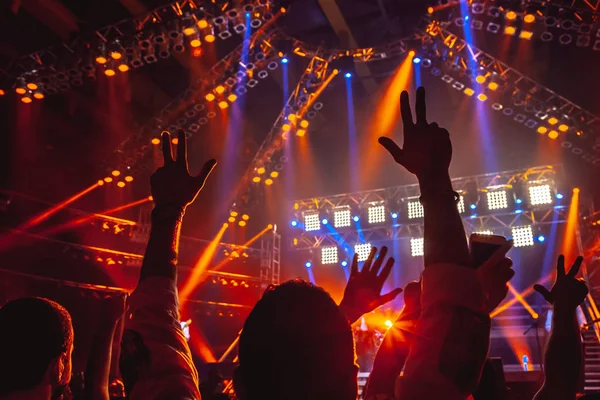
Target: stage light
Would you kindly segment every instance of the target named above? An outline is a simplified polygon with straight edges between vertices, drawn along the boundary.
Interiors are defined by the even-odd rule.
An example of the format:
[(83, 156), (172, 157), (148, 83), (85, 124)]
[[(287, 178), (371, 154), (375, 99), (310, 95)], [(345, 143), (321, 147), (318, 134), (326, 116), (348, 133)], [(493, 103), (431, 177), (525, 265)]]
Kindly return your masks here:
[(423, 218), (424, 216), (424, 210), (422, 204), (418, 200), (416, 201), (409, 201), (407, 204), (408, 214), (408, 218), (411, 219)]
[(516, 19), (517, 15), (516, 12), (512, 11), (508, 11), (506, 14), (506, 19), (511, 20), (512, 20)]
[(120, 171), (116, 170), (114, 170), (111, 172), (112, 176), (116, 176), (114, 177), (120, 176), (121, 172), (120, 174)]
[(352, 73), (350, 72), (346, 72), (344, 76), (348, 79), (352, 77)]
[(541, 243), (545, 242), (545, 236), (541, 235), (540, 234), (537, 238), (538, 242), (542, 242)]
[(277, 178), (279, 176), (279, 172), (275, 171), (272, 171), (270, 175), (272, 179), (273, 178)]
[(304, 137), (306, 133), (307, 132), (303, 129), (298, 129), (296, 132), (296, 136), (300, 137)]
[(259, 183), (261, 180), (261, 178), (257, 176), (253, 177), (252, 181), (255, 183)]
[(215, 36), (211, 34), (209, 34), (205, 36), (204, 39), (207, 43), (213, 43), (215, 40)]
[(125, 185), (125, 182), (121, 181), (120, 180), (117, 184), (118, 187), (121, 188), (125, 187), (126, 183)]
[(212, 93), (208, 93), (207, 95), (206, 93), (205, 99), (210, 102), (214, 101), (215, 99), (215, 95)]
[(416, 56), (413, 60), (413, 63), (418, 64), (421, 62), (421, 58), (417, 57)]
[(471, 210), (475, 210), (477, 207), (477, 205), (473, 203), (472, 204), (471, 203), (469, 207)]
[(121, 64), (119, 65), (118, 66), (118, 70), (121, 72), (125, 72), (129, 71), (130, 68), (129, 67), (127, 64)]
[(243, 214), (242, 216), (242, 220), (245, 220), (246, 221), (250, 219), (249, 215), (247, 214)]
[(308, 128), (309, 124), (309, 121), (307, 120), (302, 120), (300, 123), (300, 127), (305, 129)]
[(473, 96), (475, 92), (474, 90), (470, 88), (466, 88), (464, 91), (465, 95), (469, 96)]
[(293, 219), (290, 223), (292, 227), (297, 227), (298, 223), (298, 221), (294, 220)]
[(312, 267), (312, 263), (309, 261), (308, 260), (305, 264), (306, 269), (307, 268), (311, 268)]
[(482, 102), (487, 100), (487, 96), (484, 94), (482, 93), (477, 96), (478, 100), (482, 101)]
[(524, 16), (523, 20), (527, 23), (533, 23), (535, 20), (535, 16), (532, 14), (528, 14)]
[(308, 214), (304, 214), (304, 223), (305, 231), (309, 232), (312, 231), (316, 231), (320, 229), (321, 228), (319, 214), (317, 213), (312, 213)]
[(474, 234), (485, 235), (493, 235), (493, 232), (490, 230), (482, 230), (484, 231), (479, 231), (473, 232)]
[(391, 215), (392, 219), (397, 219), (398, 217), (398, 213), (394, 212), (392, 212)]
[(342, 268), (343, 267), (346, 267), (348, 264), (349, 263), (345, 260), (344, 259), (341, 263)]
[(153, 138), (151, 141), (152, 144), (155, 145), (159, 145), (161, 142), (162, 141), (158, 138)]
[(257, 168), (256, 172), (259, 174), (264, 174), (266, 171), (264, 167), (260, 167), (258, 168)]
[(34, 98), (40, 100), (44, 98), (45, 97), (43, 93), (41, 92), (35, 92), (33, 95)]
[(321, 264), (325, 265), (332, 264), (337, 264), (338, 262), (338, 248), (335, 246), (331, 246), (327, 247), (322, 247), (321, 250)]
[(523, 212), (523, 210), (521, 209), (516, 209), (515, 212), (517, 214), (519, 214)]
[(427, 8), (428, 15), (429, 14), (433, 14), (434, 10), (434, 8), (430, 6), (430, 7)]
[(393, 326), (393, 322), (390, 320), (386, 320), (384, 323), (387, 328), (391, 328)]
[(459, 201), (457, 205), (458, 210), (461, 214), (465, 212), (465, 203), (464, 198), (462, 195), (459, 197)]
[(530, 203), (532, 206), (541, 205), (552, 204), (551, 187), (547, 184), (542, 185), (535, 185), (529, 186), (529, 191)]
[(286, 64), (287, 64), (289, 60), (287, 59), (289, 58), (284, 57), (282, 58), (281, 59), (281, 63)]
[(377, 205), (373, 206), (369, 206), (367, 210), (368, 218), (368, 223), (371, 224), (381, 223), (385, 222), (386, 218), (386, 213), (385, 206), (383, 205)]
[(3, 89), (0, 89), (0, 96), (4, 96), (6, 93)]
[(529, 31), (526, 31), (524, 30), (520, 32), (519, 37), (522, 39), (530, 40), (533, 36), (533, 32)]
[(411, 254), (413, 257), (417, 257), (425, 255), (424, 254), (424, 239), (422, 238), (411, 238), (410, 241), (411, 250)]
[(545, 126), (540, 126), (537, 128), (537, 132), (541, 134), (545, 134), (549, 131), (548, 130)]
[(109, 60), (105, 57), (100, 55), (95, 58), (96, 63), (101, 64), (106, 64), (108, 61)]
[(482, 75), (478, 75), (476, 78), (476, 82), (482, 84), (486, 81), (486, 77)]
[(321, 222), (323, 225), (327, 225), (328, 223), (328, 219), (324, 218), (323, 218)]
[(512, 26), (506, 26), (504, 30), (504, 33), (508, 35), (515, 35), (516, 32), (516, 28)]
[(552, 130), (548, 133), (548, 137), (551, 139), (557, 139), (559, 135), (559, 134), (556, 130)]
[(237, 98), (237, 95), (236, 95), (232, 93), (233, 94), (229, 94), (228, 98), (227, 98), (229, 102), (233, 103)]
[(288, 121), (293, 122), (295, 122), (297, 120), (297, 116), (294, 114), (289, 114), (287, 117)]
[(97, 183), (98, 186), (102, 186), (104, 185), (104, 181), (102, 180), (98, 180)]
[(216, 93), (221, 94), (223, 94), (225, 90), (224, 86), (220, 85), (218, 85), (215, 89)]
[(194, 48), (192, 52), (193, 57), (198, 57), (202, 56), (203, 52), (203, 49), (200, 47), (196, 48)]
[(235, 222), (235, 217), (230, 217), (229, 216), (228, 221), (231, 223)]
[(508, 207), (507, 193), (505, 190), (486, 192), (487, 198), (488, 209), (491, 210), (504, 209)]
[(563, 124), (561, 124), (561, 126), (560, 124), (558, 128), (559, 130), (559, 131), (563, 132), (567, 132), (569, 128), (567, 125)]
[(113, 180), (113, 178), (109, 176), (107, 177), (105, 177), (104, 180), (106, 183), (111, 183)]
[(195, 38), (190, 41), (190, 46), (193, 48), (197, 48), (201, 46), (201, 41), (199, 39)]
[(38, 89), (38, 85), (36, 83), (32, 82), (28, 83), (27, 83), (26, 87), (30, 90), (34, 91)]
[(197, 22), (197, 26), (201, 29), (204, 29), (208, 27), (208, 22), (204, 19), (202, 19)]
[(131, 176), (127, 176), (123, 179), (127, 182), (131, 182), (133, 181), (133, 177)]
[(228, 108), (229, 105), (228, 104), (226, 101), (220, 101), (218, 104), (221, 109), (224, 109)]
[(522, 204), (522, 199), (518, 198), (516, 198), (515, 201), (516, 204)]
[(108, 69), (105, 69), (104, 73), (107, 77), (111, 77), (116, 75), (116, 71), (111, 68), (106, 68)]
[(110, 54), (111, 58), (115, 60), (117, 60), (121, 59), (123, 55), (118, 51), (112, 51)]
[(353, 219), (354, 222), (359, 222), (360, 218), (359, 216), (354, 216)]
[(16, 87), (15, 90), (16, 93), (20, 95), (22, 95), (28, 92), (27, 91), (25, 88), (21, 87)]
[(334, 214), (334, 227), (338, 228), (343, 227), (347, 227), (351, 226), (351, 212), (349, 208), (343, 208), (341, 209), (334, 209), (333, 216)]
[(368, 258), (370, 254), (371, 250), (372, 247), (370, 243), (365, 243), (361, 244), (357, 244), (353, 247), (355, 252), (358, 256), (358, 260), (359, 262), (366, 261)]
[(529, 226), (513, 227), (512, 230), (512, 235), (513, 243), (514, 247), (520, 247), (533, 246), (534, 244), (532, 227), (528, 225)]
[(548, 123), (552, 125), (556, 125), (559, 122), (557, 118), (553, 117), (551, 117), (548, 119)]
[(557, 193), (556, 196), (557, 199), (559, 200), (563, 199), (564, 196), (560, 193)]
[(186, 36), (190, 36), (195, 34), (196, 33), (196, 29), (193, 27), (188, 27), (184, 29), (183, 30), (183, 34)]
[(265, 185), (270, 186), (273, 184), (273, 180), (271, 178), (267, 178), (266, 180), (265, 178)]
[(289, 131), (291, 129), (291, 125), (287, 123), (284, 123), (282, 126), (282, 130), (285, 132)]
[(499, 86), (498, 83), (494, 82), (490, 82), (488, 85), (488, 88), (493, 91), (497, 90)]

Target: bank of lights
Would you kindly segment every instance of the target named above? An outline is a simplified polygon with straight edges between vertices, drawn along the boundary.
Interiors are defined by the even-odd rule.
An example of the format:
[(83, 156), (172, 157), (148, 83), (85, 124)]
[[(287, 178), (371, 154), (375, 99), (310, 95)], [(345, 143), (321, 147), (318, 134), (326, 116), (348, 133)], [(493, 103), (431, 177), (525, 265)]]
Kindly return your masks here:
[(408, 218), (411, 219), (423, 218), (424, 216), (424, 210), (422, 204), (418, 200), (416, 201), (409, 201), (407, 204), (408, 214)]
[(305, 214), (304, 217), (304, 223), (305, 231), (309, 232), (311, 231), (315, 231), (319, 230), (321, 226), (320, 225), (321, 222), (318, 213), (313, 213), (311, 214)]
[(529, 193), (529, 198), (531, 206), (542, 205), (552, 204), (552, 195), (550, 185), (546, 184), (541, 185), (532, 185), (528, 187)]
[(512, 235), (513, 243), (514, 247), (521, 247), (534, 246), (533, 228), (529, 225), (528, 226), (512, 227)]
[(330, 246), (326, 247), (322, 247), (321, 250), (321, 264), (326, 265), (333, 264), (337, 264), (338, 262), (338, 248), (335, 246)]
[(347, 227), (351, 226), (351, 212), (349, 208), (344, 209), (334, 210), (334, 227), (336, 228)]
[(419, 257), (424, 255), (424, 238), (410, 238), (411, 255), (414, 257)]
[(386, 213), (385, 206), (383, 205), (377, 205), (375, 206), (369, 206), (367, 210), (368, 218), (368, 223), (371, 224), (382, 223), (386, 221)]
[(355, 253), (358, 255), (358, 262), (362, 262), (367, 260), (370, 254), (371, 250), (372, 247), (370, 243), (365, 243), (361, 244), (356, 244), (354, 248)]
[(507, 194), (505, 190), (501, 190), (499, 191), (495, 191), (487, 192), (487, 199), (488, 209), (491, 210), (505, 209), (508, 208), (508, 203)]

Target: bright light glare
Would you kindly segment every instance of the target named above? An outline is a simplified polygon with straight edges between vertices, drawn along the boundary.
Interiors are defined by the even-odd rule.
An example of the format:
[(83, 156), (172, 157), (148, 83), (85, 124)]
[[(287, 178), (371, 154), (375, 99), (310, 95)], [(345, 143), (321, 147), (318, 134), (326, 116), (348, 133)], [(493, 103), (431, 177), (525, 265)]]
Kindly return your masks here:
[(418, 201), (410, 201), (407, 203), (408, 211), (408, 218), (411, 219), (423, 218), (424, 216), (424, 210), (422, 204)]
[(424, 254), (424, 239), (422, 238), (411, 238), (410, 241), (411, 250), (411, 254), (413, 257), (417, 257), (425, 255)]
[(368, 258), (370, 254), (371, 250), (372, 247), (370, 243), (364, 243), (362, 244), (356, 244), (354, 248), (356, 254), (358, 254), (358, 260), (359, 262), (366, 261)]
[(459, 213), (461, 213), (461, 214), (465, 212), (465, 206), (464, 197), (461, 195), (459, 199), (459, 201), (457, 205)]
[(348, 79), (352, 77), (352, 73), (350, 72), (345, 73), (345, 78), (349, 78)]
[(321, 264), (325, 265), (332, 264), (337, 264), (338, 262), (338, 248), (335, 246), (330, 246), (326, 247), (322, 247), (321, 250)]
[(368, 220), (369, 224), (381, 223), (385, 222), (386, 218), (386, 213), (385, 206), (383, 205), (379, 205), (375, 206), (369, 206), (367, 212), (368, 210)]
[(505, 190), (501, 190), (499, 191), (487, 192), (487, 199), (488, 209), (491, 210), (504, 209), (508, 207), (507, 194)]
[(351, 212), (349, 208), (345, 208), (347, 209), (340, 209), (334, 210), (334, 226), (337, 228), (343, 227), (347, 227), (351, 226)]
[(472, 232), (475, 234), (484, 235), (493, 235), (493, 232), (490, 230), (483, 230), (481, 231)]
[(514, 247), (521, 247), (532, 246), (534, 245), (533, 232), (532, 228), (529, 224), (528, 226), (514, 227), (512, 229), (512, 236), (514, 244), (513, 243)]
[(542, 185), (535, 185), (529, 186), (530, 203), (532, 206), (541, 205), (551, 204), (552, 200), (551, 187), (547, 184)]
[(312, 213), (310, 214), (305, 214), (304, 217), (304, 223), (305, 231), (309, 232), (310, 231), (314, 231), (319, 230), (321, 226), (320, 225), (321, 222), (318, 213)]

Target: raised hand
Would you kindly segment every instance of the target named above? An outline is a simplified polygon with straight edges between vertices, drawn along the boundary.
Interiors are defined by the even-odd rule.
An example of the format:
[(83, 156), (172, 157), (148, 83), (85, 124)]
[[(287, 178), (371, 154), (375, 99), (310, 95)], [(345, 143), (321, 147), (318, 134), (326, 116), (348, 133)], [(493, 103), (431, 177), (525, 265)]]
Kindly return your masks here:
[(408, 93), (403, 90), (400, 100), (401, 114), (403, 123), (404, 141), (402, 149), (392, 139), (385, 137), (380, 137), (379, 142), (394, 158), (397, 163), (403, 166), (410, 172), (420, 177), (435, 175), (439, 173), (447, 173), (452, 156), (452, 148), (448, 130), (439, 127), (435, 122), (430, 124), (427, 122), (426, 111), (425, 88), (419, 87), (417, 91), (415, 108), (416, 118), (416, 123), (413, 122)]
[(544, 297), (545, 300), (556, 306), (575, 309), (583, 302), (588, 293), (588, 288), (584, 282), (576, 278), (584, 258), (579, 255), (567, 274), (565, 270), (564, 255), (559, 255), (557, 263), (557, 275), (554, 285), (550, 291), (543, 286), (538, 284), (534, 285), (533, 288)]
[(381, 291), (386, 280), (390, 273), (394, 263), (393, 257), (388, 259), (382, 269), (382, 265), (388, 250), (384, 245), (376, 259), (377, 248), (373, 247), (369, 256), (360, 272), (358, 268), (358, 254), (355, 253), (351, 267), (351, 274), (345, 289), (343, 298), (340, 307), (350, 321), (355, 322), (363, 315), (396, 298), (403, 290), (399, 288), (393, 290), (387, 294), (381, 295)]
[(185, 131), (179, 130), (178, 135), (177, 152), (176, 150), (177, 157), (174, 161), (171, 150), (171, 138), (169, 132), (163, 132), (162, 137), (162, 149), (164, 165), (157, 170), (151, 177), (151, 191), (156, 205), (166, 205), (184, 209), (185, 207), (193, 202), (199, 192), (203, 187), (207, 178), (217, 163), (214, 159), (207, 161), (203, 166), (198, 176), (192, 177), (188, 170)]
[(501, 247), (484, 263), (478, 268), (476, 272), (480, 282), (486, 295), (486, 308), (488, 313), (492, 312), (505, 298), (508, 292), (508, 282), (511, 280), (515, 273), (512, 267), (513, 263), (511, 259), (506, 257), (506, 254), (512, 245), (512, 241), (508, 241)]

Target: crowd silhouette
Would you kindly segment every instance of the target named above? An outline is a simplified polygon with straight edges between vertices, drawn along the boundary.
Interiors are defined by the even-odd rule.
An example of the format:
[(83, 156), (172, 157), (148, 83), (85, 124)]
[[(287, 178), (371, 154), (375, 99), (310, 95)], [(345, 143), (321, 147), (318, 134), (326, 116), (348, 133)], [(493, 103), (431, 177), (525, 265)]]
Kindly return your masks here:
[[(491, 325), (489, 314), (505, 299), (513, 272), (511, 260), (505, 256), (512, 244), (509, 240), (481, 265), (474, 265), (457, 205), (460, 196), (453, 190), (448, 170), (453, 155), (449, 132), (427, 119), (425, 89), (417, 89), (414, 120), (407, 91), (399, 99), (405, 139), (402, 148), (385, 136), (378, 141), (401, 166), (418, 178), (424, 212), (424, 269), (420, 282), (410, 282), (404, 289), (405, 306), (379, 346), (364, 395), (365, 400), (506, 399), (506, 386), (495, 377), (493, 364), (488, 358)], [(217, 162), (209, 159), (196, 177), (188, 172), (185, 133), (180, 130), (173, 158), (170, 133), (162, 133), (163, 164), (150, 179), (155, 206), (152, 215), (152, 228), (136, 288), (126, 302), (113, 299), (97, 331), (85, 374), (82, 391), (84, 399), (107, 399), (111, 398), (196, 400), (201, 398), (199, 377), (179, 321), (179, 302), (177, 290), (177, 259), (180, 230), (186, 207), (194, 201)], [(352, 324), (371, 311), (396, 298), (403, 290), (399, 288), (382, 295), (383, 286), (395, 264), (386, 247), (374, 248), (360, 270), (356, 254), (342, 301), (337, 305), (327, 291), (299, 278), (267, 289), (246, 320), (239, 341), (239, 363), (232, 378), (237, 399), (246, 400), (355, 400), (358, 396), (356, 355)], [(12, 300), (0, 307), (0, 399), (71, 399), (76, 382), (71, 380), (71, 358), (74, 334), (70, 315), (64, 307), (48, 299), (35, 297)], [(557, 261), (556, 281), (550, 289), (536, 284), (535, 289), (552, 306), (553, 325), (544, 360), (544, 383), (534, 400), (569, 400), (577, 398), (582, 368), (582, 347), (576, 311), (589, 292), (584, 282), (577, 278), (583, 259), (579, 257), (567, 272), (563, 255)], [(119, 361), (123, 389), (109, 383), (111, 344), (117, 321), (125, 319)], [(206, 400), (221, 398), (214, 393), (215, 386), (203, 391)]]

